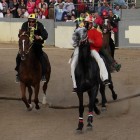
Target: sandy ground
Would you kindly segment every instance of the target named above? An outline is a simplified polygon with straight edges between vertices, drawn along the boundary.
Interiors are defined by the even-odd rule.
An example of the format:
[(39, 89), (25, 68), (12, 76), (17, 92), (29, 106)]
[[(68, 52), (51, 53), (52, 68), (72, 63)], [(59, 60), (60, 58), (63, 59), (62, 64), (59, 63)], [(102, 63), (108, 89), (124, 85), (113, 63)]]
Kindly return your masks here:
[[(133, 98), (120, 101), (108, 104), (107, 112), (102, 112), (100, 116), (94, 115), (93, 129), (89, 131), (86, 127), (87, 113), (89, 109), (85, 108), (84, 119), (85, 124), (84, 128), (83, 133), (79, 134), (74, 130), (77, 128), (78, 118), (78, 108), (66, 109), (55, 109), (44, 106), (40, 103), (41, 109), (38, 111), (34, 109), (30, 112), (26, 111), (25, 106), (22, 101), (16, 100), (5, 100), (1, 98), (3, 97), (20, 99), (21, 95), (19, 85), (15, 83), (15, 76), (16, 72), (14, 71), (15, 63), (15, 58), (18, 51), (17, 45), (11, 44), (0, 44), (0, 140), (56, 140), (94, 140), (140, 140), (140, 120), (139, 122), (140, 110), (139, 108), (140, 104), (140, 97)], [(71, 56), (72, 50), (68, 49), (62, 49), (49, 47), (43, 50), (48, 54), (51, 64), (52, 68), (52, 72), (50, 81), (48, 86), (47, 95), (47, 100), (50, 105), (67, 107), (72, 106), (78, 106), (78, 99), (76, 94), (71, 93), (72, 87), (72, 83), (70, 75), (70, 66), (68, 63), (69, 57)], [(140, 78), (139, 74), (140, 70), (140, 49), (117, 49), (116, 52), (115, 57), (118, 62), (122, 64), (122, 68), (120, 72), (117, 72), (112, 74), (115, 90), (118, 95), (118, 100), (128, 97), (133, 96), (140, 93), (140, 86), (139, 88)], [(112, 101), (110, 89), (106, 88), (106, 94), (109, 101)], [(85, 99), (84, 103), (87, 104), (88, 103), (87, 94), (84, 94)], [(39, 99), (42, 100), (42, 90), (40, 89)], [(98, 97), (100, 100), (100, 93)]]

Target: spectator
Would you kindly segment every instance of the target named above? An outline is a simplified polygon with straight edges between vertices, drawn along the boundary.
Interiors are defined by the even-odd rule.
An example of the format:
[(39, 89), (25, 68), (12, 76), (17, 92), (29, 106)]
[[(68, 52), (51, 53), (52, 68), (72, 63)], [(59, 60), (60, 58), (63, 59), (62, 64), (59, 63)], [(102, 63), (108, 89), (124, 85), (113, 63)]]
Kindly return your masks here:
[(21, 11), (22, 9), (23, 16), (24, 18), (28, 18), (29, 14), (26, 8), (22, 8)]
[(113, 0), (114, 4), (121, 6), (122, 8), (126, 8), (127, 6), (126, 2), (124, 1), (126, 0)]
[(10, 9), (7, 9), (7, 11), (5, 15), (5, 18), (13, 18), (13, 15), (10, 11)]
[(43, 1), (45, 0), (41, 0), (39, 4), (38, 3), (38, 8), (42, 9), (44, 4), (45, 4), (47, 8), (48, 6), (49, 5), (45, 2)]
[(12, 14), (13, 14), (13, 18), (17, 18), (18, 14), (17, 12), (18, 6), (19, 5), (17, 1), (18, 0), (12, 0), (14, 1), (10, 0), (11, 3), (9, 3), (9, 7)]
[(52, 0), (49, 2), (49, 6), (52, 5), (50, 6), (54, 5), (53, 6), (56, 4), (56, 0)]
[(44, 18), (48, 18), (48, 5), (44, 4), (43, 3), (43, 7), (41, 9), (42, 14), (46, 17)]
[(114, 35), (115, 47), (118, 47), (118, 22), (120, 19), (115, 15), (114, 14), (112, 10), (109, 10), (109, 19), (111, 26), (111, 28), (114, 33)]
[(38, 8), (34, 8), (33, 14), (34, 13), (37, 18), (38, 16)]
[(129, 9), (134, 9), (135, 7), (135, 0), (128, 0), (128, 5)]
[(74, 3), (73, 4), (72, 0), (66, 0), (66, 3), (64, 3), (64, 8), (67, 12), (71, 14), (72, 10), (75, 10)]
[(64, 4), (63, 3), (59, 4), (59, 7), (57, 8), (55, 8), (55, 13), (56, 21), (62, 21), (64, 19), (64, 15), (68, 13), (67, 12), (66, 9), (63, 9)]
[(3, 18), (4, 16), (2, 10), (0, 10), (0, 18)]
[(35, 3), (35, 7), (38, 8), (38, 6), (41, 1), (42, 0), (36, 0)]
[(34, 10), (35, 6), (35, 2), (31, 1), (33, 0), (28, 0), (27, 5), (27, 10), (29, 14), (32, 14)]
[(39, 10), (38, 13), (38, 17), (36, 18), (41, 19), (45, 19), (45, 16), (43, 15), (41, 10)]
[(67, 13), (66, 15), (65, 13), (63, 21), (66, 22), (68, 19)]
[(119, 5), (116, 5), (114, 11), (113, 9), (113, 13), (119, 17), (120, 20), (121, 16), (121, 10)]
[(99, 0), (94, 0), (94, 12), (98, 12), (98, 6)]
[(22, 8), (20, 9), (24, 8), (25, 9), (26, 8), (26, 4), (25, 4), (24, 0), (20, 0), (19, 3), (19, 4), (18, 8)]
[(103, 24), (103, 20), (101, 16), (96, 12), (96, 14), (95, 12), (93, 17), (94, 19), (94, 24), (95, 22), (98, 26), (99, 24), (100, 30)]
[(103, 5), (101, 7), (101, 14), (103, 11), (107, 11), (107, 13), (110, 9), (110, 7), (107, 1), (105, 0), (103, 1)]
[(0, 10), (2, 11), (3, 10), (3, 6), (0, 0)]
[(17, 10), (18, 16), (17, 14), (17, 18), (24, 18), (24, 16), (22, 12), (21, 8), (18, 8)]
[(4, 16), (7, 12), (8, 6), (8, 3), (5, 1), (7, 0), (2, 0), (3, 12)]
[(80, 13), (84, 13), (86, 8), (86, 4), (85, 4), (84, 0), (78, 0), (78, 2), (77, 9), (76, 7), (78, 14), (77, 12), (79, 18), (80, 14)]
[(49, 10), (48, 14), (49, 12), (48, 17), (50, 19), (54, 19), (54, 5), (55, 4), (51, 3), (49, 4), (49, 8), (48, 12)]
[(67, 22), (75, 22), (76, 19), (74, 15), (69, 16), (68, 14), (68, 17), (66, 21)]

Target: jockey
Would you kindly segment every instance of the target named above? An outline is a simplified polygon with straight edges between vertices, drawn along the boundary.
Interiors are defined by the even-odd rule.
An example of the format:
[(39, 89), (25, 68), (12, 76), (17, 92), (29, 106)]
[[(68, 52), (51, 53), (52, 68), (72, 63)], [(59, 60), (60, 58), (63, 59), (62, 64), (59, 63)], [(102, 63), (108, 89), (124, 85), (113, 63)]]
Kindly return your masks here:
[[(114, 53), (112, 57), (104, 48), (104, 45), (103, 48), (101, 50), (102, 53), (106, 56), (110, 63), (112, 67), (112, 70), (116, 70), (117, 72), (120, 71), (121, 65), (122, 64), (118, 64), (114, 59)], [(112, 27), (112, 22), (116, 23), (114, 22), (118, 20), (116, 16), (111, 16), (115, 18), (111, 18), (111, 17), (109, 13), (113, 10), (106, 11), (105, 9), (102, 13), (102, 17), (104, 21), (105, 19), (106, 21), (105, 20), (106, 24), (108, 19), (111, 26)], [(111, 37), (111, 30), (113, 29), (110, 29), (110, 37), (109, 42), (110, 48), (114, 46), (115, 49), (115, 45), (113, 39)], [(112, 28), (114, 29), (115, 29), (117, 28)]]
[[(95, 59), (98, 64), (100, 71), (100, 77), (103, 82), (105, 85), (109, 85), (110, 83), (108, 79), (108, 74), (105, 64), (103, 60), (100, 56), (99, 53), (98, 53), (102, 46), (103, 41), (102, 38), (102, 33), (98, 31), (94, 28), (93, 27), (93, 20), (92, 22), (91, 18), (87, 17), (85, 20), (85, 26), (88, 30), (87, 32), (88, 38), (90, 45), (91, 52), (91, 56), (95, 58)], [(75, 39), (77, 39), (75, 33), (73, 35), (73, 40), (77, 43), (73, 43), (73, 45), (75, 48), (71, 64), (71, 73), (73, 84), (73, 92), (76, 92), (77, 88), (75, 77), (75, 73), (74, 73), (76, 66), (78, 58), (79, 49), (78, 47), (79, 43), (78, 45), (78, 39), (76, 42)], [(78, 27), (75, 31), (76, 33), (76, 30), (80, 30), (81, 27)]]
[[(33, 48), (35, 53), (41, 64), (42, 68), (42, 81), (46, 81), (45, 75), (46, 67), (44, 63), (44, 59), (45, 59), (43, 55), (43, 51), (42, 49), (44, 41), (48, 38), (48, 34), (45, 28), (41, 22), (37, 21), (35, 14), (30, 14), (28, 17), (28, 21), (24, 22), (22, 25), (21, 30), (25, 31), (29, 31), (30, 35), (30, 41), (32, 44), (32, 48)], [(19, 54), (17, 54), (16, 60), (16, 64), (17, 64), (15, 69), (18, 73), (20, 64), (21, 59)], [(19, 76), (17, 73), (16, 82), (19, 82)]]

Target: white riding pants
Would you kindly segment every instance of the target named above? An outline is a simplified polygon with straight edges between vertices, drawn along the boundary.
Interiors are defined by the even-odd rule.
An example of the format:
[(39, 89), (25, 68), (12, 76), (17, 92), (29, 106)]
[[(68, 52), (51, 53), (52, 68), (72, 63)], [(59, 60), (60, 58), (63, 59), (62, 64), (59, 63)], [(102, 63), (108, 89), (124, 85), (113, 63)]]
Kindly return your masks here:
[(73, 54), (71, 64), (71, 73), (73, 84), (73, 88), (77, 88), (75, 77), (75, 69), (77, 64), (79, 51), (79, 47), (76, 47)]
[(100, 71), (100, 77), (102, 81), (104, 81), (108, 79), (108, 72), (106, 68), (105, 64), (103, 60), (100, 56), (98, 52), (95, 50), (91, 50), (91, 56), (94, 57), (99, 67)]
[[(98, 52), (95, 50), (91, 50), (91, 56), (95, 58), (95, 59), (98, 64), (100, 71), (100, 77), (102, 81), (109, 79), (108, 78), (108, 73), (105, 65), (103, 60), (100, 56)], [(78, 59), (79, 49), (77, 46), (74, 51), (74, 52), (71, 63), (71, 73), (73, 84), (73, 88), (77, 88), (75, 77), (75, 70), (77, 63)]]

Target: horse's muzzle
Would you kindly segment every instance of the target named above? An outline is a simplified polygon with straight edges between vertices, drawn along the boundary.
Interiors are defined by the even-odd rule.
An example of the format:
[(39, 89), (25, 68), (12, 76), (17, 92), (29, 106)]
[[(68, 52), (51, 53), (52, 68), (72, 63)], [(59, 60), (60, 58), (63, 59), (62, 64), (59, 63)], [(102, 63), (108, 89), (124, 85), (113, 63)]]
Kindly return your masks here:
[(26, 59), (25, 54), (22, 54), (21, 56), (21, 60), (24, 61)]

